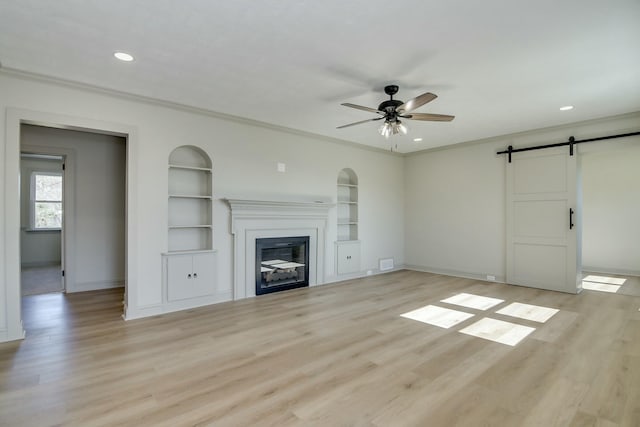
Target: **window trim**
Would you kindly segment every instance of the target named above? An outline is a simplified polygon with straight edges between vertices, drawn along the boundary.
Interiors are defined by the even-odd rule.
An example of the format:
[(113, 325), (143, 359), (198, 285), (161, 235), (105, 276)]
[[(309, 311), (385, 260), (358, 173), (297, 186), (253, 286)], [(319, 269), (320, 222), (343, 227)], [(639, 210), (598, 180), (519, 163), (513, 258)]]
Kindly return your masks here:
[[(30, 175), (30, 187), (29, 194), (30, 192), (29, 209), (29, 232), (41, 232), (62, 231), (62, 223), (60, 227), (42, 228), (36, 227), (35, 214), (35, 204), (39, 202), (60, 203), (64, 209), (64, 177), (62, 172), (54, 171), (32, 171)], [(45, 201), (38, 201), (35, 196), (36, 194), (36, 176), (59, 176), (62, 181), (62, 196), (60, 200), (53, 201), (49, 200)], [(61, 220), (63, 223), (64, 219)]]

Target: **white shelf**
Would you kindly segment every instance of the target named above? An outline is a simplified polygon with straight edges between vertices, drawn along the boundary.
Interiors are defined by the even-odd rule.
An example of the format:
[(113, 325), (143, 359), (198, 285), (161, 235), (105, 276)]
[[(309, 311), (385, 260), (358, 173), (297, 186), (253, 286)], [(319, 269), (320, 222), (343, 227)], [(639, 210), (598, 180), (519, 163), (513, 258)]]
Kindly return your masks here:
[(344, 169), (338, 174), (337, 185), (337, 226), (338, 224), (337, 237), (338, 241), (353, 241), (358, 239), (358, 184), (357, 177), (353, 170), (349, 169)]
[(177, 148), (171, 153), (168, 164), (168, 253), (189, 253), (194, 251), (198, 252), (212, 249), (213, 232), (212, 221), (212, 174), (210, 157), (202, 150), (193, 146), (182, 146)]
[(176, 169), (180, 169), (198, 171), (207, 172), (211, 174), (212, 170), (211, 168), (192, 166), (185, 165), (169, 164), (169, 168)]
[(195, 195), (175, 194), (169, 194), (168, 197), (171, 198), (176, 198), (195, 199), (212, 200), (212, 196), (208, 195)]

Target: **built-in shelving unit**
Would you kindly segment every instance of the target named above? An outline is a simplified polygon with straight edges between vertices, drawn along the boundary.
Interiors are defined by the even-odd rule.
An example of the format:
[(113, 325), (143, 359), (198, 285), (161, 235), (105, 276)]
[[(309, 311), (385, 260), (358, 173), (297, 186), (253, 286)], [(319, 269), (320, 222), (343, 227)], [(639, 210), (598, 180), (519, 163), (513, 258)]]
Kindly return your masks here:
[(212, 175), (211, 162), (206, 153), (197, 147), (189, 146), (181, 146), (172, 152), (169, 159), (168, 230), (168, 249), (169, 253), (212, 250), (213, 235), (212, 224)]
[(337, 230), (336, 253), (336, 272), (338, 275), (355, 274), (360, 271), (360, 242), (358, 239), (358, 177), (352, 169), (346, 168), (339, 172), (337, 180)]
[(193, 146), (182, 146), (177, 148), (170, 154), (168, 169), (168, 251), (163, 256), (163, 301), (167, 310), (182, 309), (209, 303), (215, 300), (217, 267), (217, 256), (213, 248), (212, 208), (213, 198), (212, 164), (208, 155), (200, 148)]
[(350, 169), (344, 169), (339, 172), (337, 183), (337, 222), (338, 231), (337, 241), (349, 241), (358, 240), (358, 182), (356, 174)]

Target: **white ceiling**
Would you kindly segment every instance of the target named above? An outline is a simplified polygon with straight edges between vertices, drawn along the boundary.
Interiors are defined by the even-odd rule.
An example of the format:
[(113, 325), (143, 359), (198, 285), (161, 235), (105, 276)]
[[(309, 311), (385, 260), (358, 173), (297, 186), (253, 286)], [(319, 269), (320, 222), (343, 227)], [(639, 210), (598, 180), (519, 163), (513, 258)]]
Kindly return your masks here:
[[(0, 62), (4, 68), (31, 72), (170, 101), (381, 148), (406, 152), (640, 110), (640, 0), (519, 0), (450, 1), (308, 0), (178, 0), (0, 0)], [(439, 98), (415, 111), (456, 115), (451, 123), (408, 121), (409, 135), (385, 139), (377, 133), (378, 121), (338, 130), (336, 126), (370, 118), (376, 115), (341, 106), (342, 101), (374, 107), (387, 98), (382, 87), (391, 83), (401, 86), (396, 98), (405, 101), (429, 90)], [(129, 52), (137, 59), (131, 63), (116, 61), (111, 54), (117, 50)], [(561, 112), (559, 106), (574, 105), (573, 111)], [(423, 143), (412, 142), (415, 137), (423, 137)]]

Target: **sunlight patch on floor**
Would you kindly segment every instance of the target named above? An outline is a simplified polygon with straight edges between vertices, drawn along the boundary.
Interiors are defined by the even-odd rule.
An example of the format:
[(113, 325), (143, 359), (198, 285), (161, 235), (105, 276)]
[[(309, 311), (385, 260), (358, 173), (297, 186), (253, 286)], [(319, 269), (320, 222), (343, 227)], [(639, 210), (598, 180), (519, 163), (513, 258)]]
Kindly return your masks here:
[(591, 282), (584, 280), (582, 282), (582, 288), (585, 289), (595, 291), (613, 293), (617, 293), (621, 286), (617, 285), (602, 283)]
[(584, 277), (583, 280), (589, 282), (617, 285), (623, 285), (627, 279), (623, 278), (611, 277), (607, 276), (587, 275), (589, 276)]
[(474, 316), (473, 314), (458, 311), (431, 305), (426, 306), (403, 314), (400, 316), (403, 317), (447, 329)]
[(484, 318), (459, 331), (465, 334), (511, 346), (515, 346), (523, 339), (535, 330), (535, 328), (524, 326), (489, 318)]
[(515, 302), (513, 302), (495, 313), (509, 316), (537, 322), (544, 323), (557, 313), (560, 310), (551, 308)]
[(504, 302), (504, 300), (470, 294), (465, 293), (461, 293), (440, 301), (443, 302), (479, 310), (486, 310), (494, 306)]

